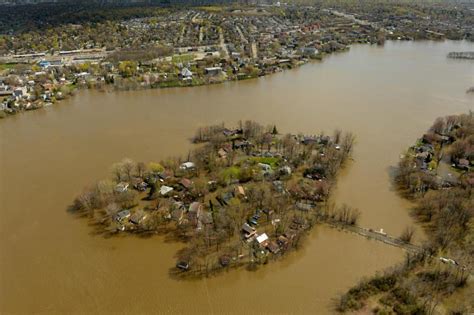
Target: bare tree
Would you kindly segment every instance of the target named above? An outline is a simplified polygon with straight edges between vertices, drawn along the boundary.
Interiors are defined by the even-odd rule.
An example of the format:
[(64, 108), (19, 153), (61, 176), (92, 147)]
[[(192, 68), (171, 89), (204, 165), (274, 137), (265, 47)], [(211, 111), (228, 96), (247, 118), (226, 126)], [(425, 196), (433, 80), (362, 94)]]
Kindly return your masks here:
[(413, 237), (415, 232), (415, 229), (411, 226), (407, 226), (402, 233), (399, 238), (402, 242), (407, 243), (411, 243)]
[(136, 172), (139, 177), (143, 177), (147, 169), (145, 164), (142, 162), (140, 162), (136, 164)]
[(337, 129), (334, 131), (333, 140), (335, 144), (339, 144), (339, 143), (341, 139), (342, 131), (339, 129)]

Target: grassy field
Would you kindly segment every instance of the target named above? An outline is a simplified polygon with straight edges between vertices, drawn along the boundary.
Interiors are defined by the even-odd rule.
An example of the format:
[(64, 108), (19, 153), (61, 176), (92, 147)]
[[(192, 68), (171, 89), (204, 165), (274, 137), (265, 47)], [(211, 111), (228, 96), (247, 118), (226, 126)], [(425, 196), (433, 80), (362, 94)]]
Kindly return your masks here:
[(175, 63), (183, 63), (193, 61), (195, 57), (194, 54), (184, 54), (182, 55), (174, 55), (172, 58), (172, 62)]
[(0, 71), (2, 71), (15, 68), (16, 65), (14, 64), (1, 64), (0, 62)]
[(202, 7), (197, 7), (197, 9), (210, 12), (219, 12), (223, 10), (223, 7), (221, 6), (200, 6)]

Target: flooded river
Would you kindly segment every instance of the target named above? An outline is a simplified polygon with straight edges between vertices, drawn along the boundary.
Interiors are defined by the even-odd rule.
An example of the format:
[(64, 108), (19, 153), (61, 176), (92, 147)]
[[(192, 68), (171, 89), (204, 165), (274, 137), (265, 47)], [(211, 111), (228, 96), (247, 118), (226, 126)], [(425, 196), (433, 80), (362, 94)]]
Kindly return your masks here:
[(173, 256), (180, 244), (166, 243), (159, 237), (143, 239), (134, 236), (109, 238), (93, 235), (85, 220), (76, 219), (66, 212), (66, 208), (83, 187), (107, 175), (110, 165), (125, 157), (147, 162), (168, 156), (186, 154), (190, 147), (188, 140), (198, 126), (225, 121), (230, 124), (239, 120), (252, 119), (277, 126), (280, 131), (309, 133), (323, 130), (329, 133), (336, 128), (352, 131), (357, 137), (354, 161), (342, 174), (335, 195), (337, 202), (357, 206), (362, 211), (361, 226), (383, 229), (396, 236), (408, 225), (413, 224), (408, 214), (409, 204), (397, 196), (390, 186), (389, 167), (395, 165), (402, 150), (413, 142), (439, 116), (474, 110), (474, 96), (465, 94), (467, 88), (474, 85), (474, 65), (472, 61), (448, 60), (445, 55), (450, 51), (474, 50), (474, 45), (466, 42), (387, 42), (385, 47), (355, 46), (349, 52), (330, 56), (325, 61), (257, 80), (194, 88), (110, 93), (83, 91), (73, 98), (56, 106), (0, 120), (0, 313), (9, 314), (41, 313), (46, 314), (78, 313), (119, 314), (139, 313), (252, 314), (319, 314), (330, 313), (331, 299), (359, 280), (402, 260), (404, 253), (399, 249), (328, 228), (318, 227), (311, 233), (303, 249), (256, 272), (232, 271), (203, 281), (175, 281), (168, 276), (168, 268), (176, 262)]

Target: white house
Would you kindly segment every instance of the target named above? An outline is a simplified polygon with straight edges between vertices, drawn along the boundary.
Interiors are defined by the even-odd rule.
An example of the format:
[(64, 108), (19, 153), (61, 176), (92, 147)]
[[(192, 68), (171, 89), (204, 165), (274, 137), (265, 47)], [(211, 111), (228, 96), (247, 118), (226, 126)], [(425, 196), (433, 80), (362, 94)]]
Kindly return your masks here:
[(163, 195), (165, 195), (174, 190), (172, 189), (174, 188), (164, 185), (162, 186), (161, 186), (160, 190), (160, 194)]
[(191, 80), (193, 75), (193, 73), (186, 67), (181, 70), (180, 75), (182, 80)]
[(261, 235), (257, 236), (256, 241), (257, 239), (258, 244), (262, 245), (267, 242), (269, 238), (268, 237), (266, 233), (262, 233)]
[(116, 185), (115, 190), (116, 192), (120, 193), (124, 192), (128, 190), (129, 184), (125, 182), (121, 182)]
[(213, 75), (217, 75), (221, 74), (222, 70), (222, 68), (220, 67), (207, 67), (209, 68), (205, 68), (205, 74), (215, 76)]
[(195, 168), (195, 164), (192, 162), (185, 162), (180, 165), (180, 169), (184, 170), (188, 170), (193, 169)]

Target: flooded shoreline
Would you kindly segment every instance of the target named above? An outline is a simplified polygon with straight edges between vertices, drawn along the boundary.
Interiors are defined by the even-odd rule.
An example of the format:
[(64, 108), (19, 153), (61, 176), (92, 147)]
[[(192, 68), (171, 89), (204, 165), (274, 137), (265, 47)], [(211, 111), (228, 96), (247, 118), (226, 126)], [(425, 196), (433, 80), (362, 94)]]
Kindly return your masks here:
[(188, 140), (198, 126), (225, 121), (230, 124), (240, 119), (257, 119), (263, 123), (276, 124), (282, 132), (290, 131), (309, 132), (316, 130), (330, 132), (337, 128), (354, 132), (357, 137), (353, 163), (340, 176), (334, 199), (359, 208), (362, 213), (360, 226), (383, 229), (396, 236), (408, 225), (414, 224), (408, 213), (410, 205), (391, 189), (388, 167), (396, 165), (400, 153), (428, 128), (435, 117), (474, 110), (474, 97), (464, 92), (474, 81), (474, 66), (470, 62), (447, 60), (446, 53), (455, 50), (473, 50), (473, 44), (447, 41), (442, 43), (426, 42), (387, 42), (385, 47), (355, 46), (347, 53), (330, 56), (322, 63), (309, 64), (297, 69), (254, 80), (203, 87), (109, 93), (85, 91), (58, 105), (0, 121), (1, 169), (0, 194), (2, 218), (0, 222), (1, 258), (0, 310), (5, 313), (135, 313), (139, 312), (186, 313), (328, 313), (331, 299), (362, 278), (403, 260), (403, 251), (350, 234), (319, 226), (311, 233), (302, 250), (257, 272), (234, 271), (203, 281), (175, 281), (168, 276), (168, 267), (174, 263), (173, 255), (180, 244), (166, 243), (159, 237), (144, 239), (133, 237), (104, 238), (91, 235), (91, 228), (65, 211), (69, 203), (84, 186), (106, 176), (110, 165), (125, 157), (146, 162), (172, 156), (185, 155), (191, 146)]

